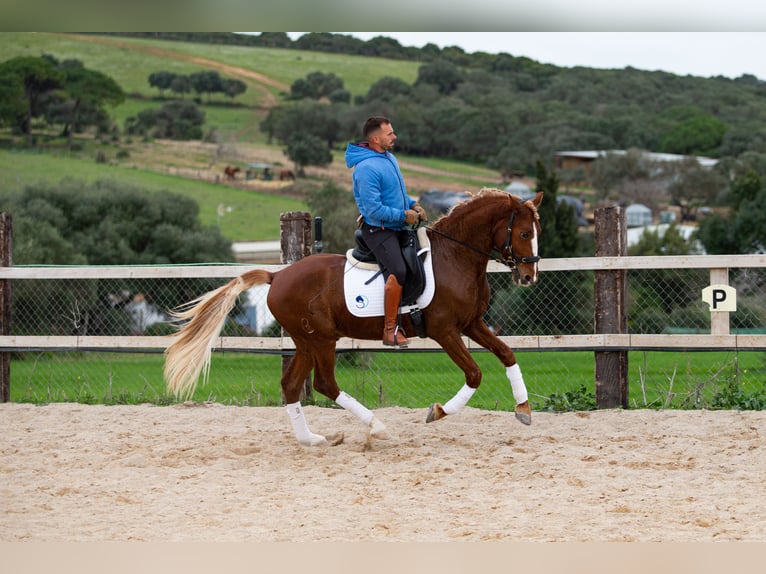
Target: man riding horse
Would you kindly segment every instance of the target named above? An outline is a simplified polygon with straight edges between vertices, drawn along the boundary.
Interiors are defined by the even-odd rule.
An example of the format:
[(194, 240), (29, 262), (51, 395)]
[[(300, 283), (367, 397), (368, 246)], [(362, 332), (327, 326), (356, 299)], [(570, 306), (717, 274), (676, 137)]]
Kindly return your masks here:
[(357, 144), (349, 143), (346, 150), (345, 157), (347, 167), (354, 169), (352, 178), (354, 197), (362, 218), (361, 227), (363, 239), (376, 258), (386, 278), (384, 290), (384, 321), (383, 344), (397, 348), (407, 347), (409, 341), (399, 328), (398, 315), (407, 269), (400, 247), (399, 235), (407, 230), (407, 225), (414, 225), (427, 219), (425, 211), (407, 192), (397, 160), (391, 152), (397, 137), (388, 118), (381, 116), (374, 116), (367, 119), (363, 127), (364, 141)]

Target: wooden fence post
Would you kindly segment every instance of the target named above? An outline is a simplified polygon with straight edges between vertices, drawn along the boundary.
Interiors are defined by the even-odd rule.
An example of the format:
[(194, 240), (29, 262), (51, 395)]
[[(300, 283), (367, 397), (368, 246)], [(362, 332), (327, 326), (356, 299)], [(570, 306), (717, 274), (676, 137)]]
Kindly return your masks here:
[[(10, 214), (0, 211), (0, 266), (7, 267), (12, 266), (12, 218)], [(10, 330), (12, 295), (11, 280), (0, 280), (0, 336), (10, 336)], [(10, 352), (0, 350), (0, 402), (8, 402), (10, 398)]]
[[(291, 264), (298, 260), (311, 254), (312, 248), (311, 217), (308, 212), (295, 211), (297, 212), (285, 212), (280, 215), (280, 259), (282, 264)], [(309, 375), (305, 382), (303, 391), (300, 398), (301, 402), (313, 397), (311, 376)], [(284, 374), (291, 362), (292, 356), (282, 355), (282, 373)], [(281, 335), (285, 336), (284, 328)], [(284, 394), (282, 398), (284, 403)]]
[[(594, 333), (599, 334), (627, 334), (626, 296), (627, 292), (627, 270), (595, 271), (594, 300)], [(625, 349), (618, 351), (595, 351), (595, 394), (597, 406), (601, 408), (628, 407), (628, 353)], [(625, 212), (619, 205), (595, 209), (595, 257), (623, 256), (627, 255), (627, 234)]]

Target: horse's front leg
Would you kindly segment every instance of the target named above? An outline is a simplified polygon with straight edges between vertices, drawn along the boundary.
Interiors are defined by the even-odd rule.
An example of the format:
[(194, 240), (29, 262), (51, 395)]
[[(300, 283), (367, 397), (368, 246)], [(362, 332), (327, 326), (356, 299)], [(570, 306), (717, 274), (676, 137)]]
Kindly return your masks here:
[(434, 403), (430, 406), (426, 422), (432, 422), (440, 419), (450, 414), (456, 414), (465, 406), (481, 383), (482, 374), (480, 369), (463, 343), (459, 333), (437, 341), (447, 354), (463, 371), (465, 375), (465, 383), (455, 396), (442, 406), (438, 403)]
[(477, 343), (497, 356), (506, 368), (506, 375), (510, 382), (514, 398), (516, 402), (515, 415), (520, 422), (527, 425), (531, 425), (531, 409), (529, 404), (527, 391), (520, 368), (516, 361), (514, 351), (509, 347), (492, 332), (483, 320), (478, 320), (464, 330), (464, 333)]

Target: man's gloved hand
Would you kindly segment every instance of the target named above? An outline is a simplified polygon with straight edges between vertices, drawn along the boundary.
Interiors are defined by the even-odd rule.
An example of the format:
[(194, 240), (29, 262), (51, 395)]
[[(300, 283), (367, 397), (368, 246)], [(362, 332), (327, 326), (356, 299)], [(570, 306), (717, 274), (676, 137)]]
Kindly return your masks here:
[(405, 223), (412, 225), (416, 225), (419, 221), (419, 214), (414, 210), (407, 210), (404, 212), (405, 216)]
[(425, 211), (419, 204), (415, 204), (412, 209), (418, 214), (419, 221), (427, 221), (427, 215)]

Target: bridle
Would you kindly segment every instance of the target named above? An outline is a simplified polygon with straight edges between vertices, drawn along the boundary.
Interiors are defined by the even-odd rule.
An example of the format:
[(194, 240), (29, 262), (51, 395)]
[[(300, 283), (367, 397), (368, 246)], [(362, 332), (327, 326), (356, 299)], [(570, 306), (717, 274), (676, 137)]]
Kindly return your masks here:
[(515, 212), (512, 208), (507, 227), (507, 232), (505, 241), (502, 248), (495, 247), (488, 253), (471, 245), (444, 233), (436, 229), (432, 226), (426, 226), (427, 229), (443, 237), (461, 245), (471, 250), (515, 270), (518, 264), (526, 264), (537, 263), (541, 258), (539, 255), (518, 257), (513, 253), (512, 238), (512, 228), (515, 216)]
[[(512, 209), (509, 219), (506, 238), (502, 250), (499, 251), (501, 259), (495, 259), (511, 268), (516, 267), (519, 263), (526, 264), (537, 263), (542, 258), (538, 255), (518, 257), (513, 253), (512, 238), (512, 227), (515, 216), (515, 213)], [(508, 253), (509, 257), (503, 257), (503, 253)], [(493, 253), (497, 251), (497, 249), (493, 249)]]

